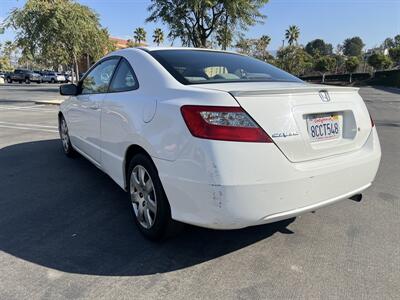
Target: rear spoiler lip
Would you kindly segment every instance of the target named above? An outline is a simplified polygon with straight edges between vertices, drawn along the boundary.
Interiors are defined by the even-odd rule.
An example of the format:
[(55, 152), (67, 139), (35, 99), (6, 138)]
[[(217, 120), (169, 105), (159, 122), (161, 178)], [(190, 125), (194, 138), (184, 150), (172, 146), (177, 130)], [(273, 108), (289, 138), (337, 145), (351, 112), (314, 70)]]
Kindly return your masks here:
[(250, 90), (249, 91), (243, 90), (239, 90), (229, 91), (229, 93), (235, 97), (256, 96), (276, 95), (279, 94), (298, 94), (303, 93), (301, 94), (313, 93), (322, 91), (333, 92), (345, 93), (358, 92), (359, 88), (349, 87), (326, 86), (322, 86), (313, 86), (289, 88), (272, 89), (258, 90), (254, 91)]

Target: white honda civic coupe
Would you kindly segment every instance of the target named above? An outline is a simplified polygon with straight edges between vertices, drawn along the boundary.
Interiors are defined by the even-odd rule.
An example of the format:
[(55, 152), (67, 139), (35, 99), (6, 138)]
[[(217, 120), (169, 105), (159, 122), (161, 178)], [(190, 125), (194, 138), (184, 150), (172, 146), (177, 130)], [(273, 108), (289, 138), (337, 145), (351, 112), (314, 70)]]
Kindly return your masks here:
[(380, 161), (381, 151), (376, 128), (362, 99), (355, 88), (311, 85), (277, 68), (256, 59), (234, 53), (201, 49), (164, 48), (122, 49), (109, 54), (94, 65), (77, 85), (61, 85), (60, 94), (71, 96), (60, 105), (59, 120), (60, 134), (65, 155), (71, 156), (78, 152), (106, 173), (129, 194), (134, 219), (140, 230), (147, 238), (162, 239), (182, 222), (215, 229), (235, 229), (287, 219), (360, 194), (373, 183)]

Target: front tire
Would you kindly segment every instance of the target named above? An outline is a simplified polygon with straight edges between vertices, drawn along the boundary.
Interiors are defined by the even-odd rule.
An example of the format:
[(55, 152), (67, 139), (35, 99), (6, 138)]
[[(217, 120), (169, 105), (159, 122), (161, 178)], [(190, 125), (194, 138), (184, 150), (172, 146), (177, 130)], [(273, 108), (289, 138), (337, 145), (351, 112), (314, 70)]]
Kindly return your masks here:
[(62, 143), (62, 147), (65, 155), (68, 157), (72, 157), (76, 156), (76, 152), (73, 148), (70, 140), (67, 123), (66, 122), (63, 116), (60, 116), (59, 119), (59, 130), (60, 138)]
[(131, 212), (137, 226), (143, 235), (147, 238), (154, 241), (159, 241), (176, 234), (182, 226), (182, 224), (172, 220), (170, 206), (157, 172), (156, 168), (150, 158), (143, 154), (137, 154), (131, 159), (128, 170), (128, 183), (129, 201), (131, 205)]

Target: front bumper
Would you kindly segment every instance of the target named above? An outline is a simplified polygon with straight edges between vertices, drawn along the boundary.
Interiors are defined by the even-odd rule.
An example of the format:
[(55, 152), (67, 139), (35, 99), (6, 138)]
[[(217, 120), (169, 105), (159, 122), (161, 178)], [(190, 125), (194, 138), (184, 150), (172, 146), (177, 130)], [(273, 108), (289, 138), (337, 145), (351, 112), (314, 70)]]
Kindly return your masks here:
[(204, 227), (219, 229), (233, 229), (272, 222), (296, 216), (348, 198), (368, 188), (374, 179), (380, 162), (381, 153), (377, 131), (374, 127), (365, 145), (357, 151), (322, 159), (298, 163), (289, 162), (274, 144), (234, 143), (198, 140), (197, 146), (184, 157), (173, 162), (154, 159), (163, 185), (171, 206), (172, 217), (176, 220)]

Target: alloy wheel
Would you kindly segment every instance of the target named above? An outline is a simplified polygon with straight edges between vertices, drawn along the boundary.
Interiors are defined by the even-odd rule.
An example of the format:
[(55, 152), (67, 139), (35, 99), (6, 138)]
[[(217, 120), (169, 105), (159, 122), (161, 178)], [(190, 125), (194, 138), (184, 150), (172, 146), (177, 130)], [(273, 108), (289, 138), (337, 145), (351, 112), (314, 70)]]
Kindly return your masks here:
[(137, 219), (140, 225), (147, 229), (151, 228), (154, 224), (157, 214), (157, 202), (154, 184), (149, 174), (145, 168), (140, 165), (136, 165), (132, 171), (130, 179), (130, 190), (131, 194), (130, 196), (133, 209)]
[(60, 137), (62, 142), (63, 148), (65, 152), (68, 152), (69, 148), (69, 141), (68, 128), (65, 120), (62, 117), (60, 124)]

